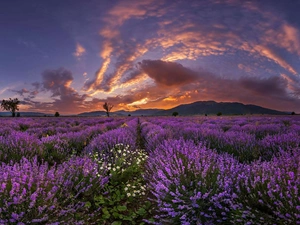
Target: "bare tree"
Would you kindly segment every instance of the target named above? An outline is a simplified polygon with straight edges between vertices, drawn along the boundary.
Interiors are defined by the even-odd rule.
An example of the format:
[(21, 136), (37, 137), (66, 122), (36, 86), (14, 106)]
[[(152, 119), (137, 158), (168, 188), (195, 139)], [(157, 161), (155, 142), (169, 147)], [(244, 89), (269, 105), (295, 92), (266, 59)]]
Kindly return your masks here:
[(12, 113), (12, 117), (15, 117), (15, 111), (18, 111), (19, 110), (18, 105), (21, 102), (18, 99), (18, 98), (13, 99), (9, 98), (9, 100), (4, 100), (4, 98), (1, 104), (1, 108), (5, 110), (10, 111)]
[(105, 102), (103, 105), (103, 107), (105, 110), (108, 117), (109, 117), (109, 114), (114, 105), (108, 102)]

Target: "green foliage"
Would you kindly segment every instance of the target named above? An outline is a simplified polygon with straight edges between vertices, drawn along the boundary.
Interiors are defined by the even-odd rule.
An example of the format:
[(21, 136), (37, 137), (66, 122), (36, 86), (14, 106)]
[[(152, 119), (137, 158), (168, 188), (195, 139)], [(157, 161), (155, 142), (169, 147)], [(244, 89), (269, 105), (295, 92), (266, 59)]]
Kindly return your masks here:
[(42, 141), (43, 141), (42, 150), (41, 155), (42, 153), (41, 159), (42, 159), (50, 165), (59, 164), (63, 162), (68, 160), (71, 154), (71, 150), (69, 149), (69, 145), (67, 141), (63, 139), (53, 139), (43, 138)]
[[(100, 220), (100, 224), (116, 224), (114, 225), (123, 224), (144, 224), (143, 219), (150, 219), (152, 210), (152, 204), (147, 200), (149, 191), (143, 178), (144, 164), (147, 157), (145, 153), (141, 150), (129, 151), (129, 146), (125, 146), (121, 144), (117, 144), (110, 152), (110, 156), (114, 159), (109, 163), (105, 160), (101, 160), (108, 155), (104, 153), (100, 154), (96, 153), (92, 156), (94, 160), (96, 160), (102, 170), (107, 172), (110, 177), (109, 181), (104, 188), (104, 194), (96, 196), (93, 201), (97, 207), (101, 207), (103, 215)], [(90, 205), (87, 202), (87, 207)]]
[(142, 129), (141, 124), (139, 118), (138, 121), (136, 132), (136, 146), (140, 149), (145, 149), (145, 143), (146, 141), (143, 135), (142, 134)]
[(28, 124), (24, 124), (20, 123), (19, 125), (20, 129), (20, 131), (24, 131), (23, 132), (27, 130), (29, 127), (29, 125)]
[(55, 112), (54, 116), (57, 117), (61, 116), (60, 115), (59, 112)]
[(5, 100), (3, 99), (1, 104), (1, 108), (4, 110), (9, 111), (12, 113), (12, 117), (15, 117), (15, 111), (18, 111), (19, 110), (18, 106), (20, 102), (18, 99), (18, 98), (13, 99), (9, 98), (9, 100)]
[(172, 116), (176, 116), (174, 117), (178, 116), (179, 113), (178, 112), (174, 112), (173, 111)]
[(291, 124), (290, 120), (283, 120), (283, 122), (284, 126), (288, 127), (292, 125)]

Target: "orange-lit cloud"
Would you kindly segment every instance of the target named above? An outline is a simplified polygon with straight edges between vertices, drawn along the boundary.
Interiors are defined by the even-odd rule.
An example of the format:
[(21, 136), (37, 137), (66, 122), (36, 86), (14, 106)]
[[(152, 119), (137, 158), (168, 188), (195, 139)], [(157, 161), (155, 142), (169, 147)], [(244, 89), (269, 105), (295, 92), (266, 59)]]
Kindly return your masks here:
[(281, 25), (280, 30), (274, 29), (270, 29), (266, 31), (265, 36), (265, 40), (263, 40), (267, 43), (271, 43), (288, 51), (291, 53), (294, 53), (300, 56), (300, 34), (299, 30), (289, 24), (285, 23)]
[[(198, 60), (202, 57), (215, 56), (224, 56), (240, 52), (244, 52), (250, 56), (260, 60), (270, 60), (294, 75), (298, 74), (298, 70), (273, 49), (273, 47), (285, 49), (292, 52), (291, 48), (298, 48), (297, 32), (292, 26), (285, 22), (281, 27), (282, 35), (275, 36), (271, 27), (278, 22), (278, 18), (269, 11), (264, 11), (254, 2), (247, 2), (243, 4), (238, 4), (238, 1), (226, 1), (222, 3), (215, 1), (209, 2), (213, 5), (218, 4), (234, 5), (234, 7), (240, 7), (251, 12), (243, 16), (248, 20), (235, 21), (231, 20), (229, 25), (226, 20), (223, 20), (223, 13), (231, 12), (231, 8), (227, 7), (206, 24), (198, 22), (203, 18), (209, 14), (211, 9), (209, 5), (201, 7), (202, 12), (197, 19), (191, 15), (184, 14), (184, 7), (181, 14), (177, 12), (178, 17), (170, 17), (179, 7), (180, 3), (174, 3), (169, 6), (159, 7), (159, 1), (152, 0), (144, 1), (125, 1), (120, 2), (112, 7), (107, 13), (103, 20), (105, 23), (99, 34), (104, 38), (100, 55), (103, 60), (102, 65), (96, 73), (94, 78), (85, 83), (84, 90), (94, 95), (100, 92), (111, 94), (119, 88), (128, 86), (124, 83), (128, 74), (137, 73), (139, 75), (140, 71), (134, 72), (138, 61), (143, 62), (145, 55), (158, 48), (163, 50), (160, 60), (165, 61), (174, 62), (182, 60)], [(146, 39), (139, 40), (135, 37), (126, 34), (125, 24), (131, 21), (142, 21), (151, 17), (160, 20), (157, 26), (156, 35), (151, 35)], [(156, 70), (155, 72), (149, 71), (145, 73), (159, 84), (164, 83), (165, 86), (172, 86), (171, 76), (167, 70), (165, 74)], [(245, 37), (241, 35), (245, 25), (245, 22), (251, 20), (257, 20), (250, 24), (250, 28), (259, 32), (259, 36), (260, 44), (255, 40), (246, 42)], [(248, 73), (250, 72), (255, 73), (252, 65), (245, 65), (240, 63), (235, 66)], [(129, 28), (134, 32), (141, 32), (142, 30), (134, 26)], [(131, 85), (144, 79), (130, 80)], [(200, 3), (193, 2), (193, 7), (200, 7)], [(259, 19), (270, 19), (267, 23)], [(143, 72), (147, 69), (144, 65)], [(193, 81), (187, 79), (187, 83)], [(160, 8), (159, 12), (154, 12)], [(151, 67), (152, 71), (156, 69)], [(268, 42), (272, 46), (267, 45)]]
[[(132, 69), (134, 61), (149, 50), (146, 46), (131, 40), (131, 46), (125, 46), (130, 42), (124, 43), (122, 40), (120, 28), (127, 20), (134, 18), (138, 19), (144, 17), (148, 13), (155, 11), (157, 6), (152, 7), (154, 2), (158, 2), (157, 0), (135, 1), (129, 1), (125, 0), (118, 3), (107, 13), (103, 20), (105, 23), (104, 27), (100, 30), (99, 34), (104, 38), (100, 55), (104, 61), (101, 67), (96, 74), (94, 79), (91, 80), (84, 85), (84, 90), (89, 92), (93, 91), (94, 94), (100, 91), (111, 92), (121, 85), (119, 80), (122, 78), (126, 71)], [(119, 58), (117, 65), (112, 74), (105, 75), (109, 67), (110, 63), (115, 56)], [(129, 51), (124, 51), (125, 49), (129, 49)], [(123, 48), (117, 47), (118, 46), (123, 46)]]
[(126, 104), (129, 106), (133, 106), (144, 105), (150, 100), (147, 98), (143, 98), (143, 99), (133, 102), (129, 104)]
[(178, 99), (172, 96), (170, 96), (168, 97), (163, 99), (162, 101), (169, 101), (173, 102), (176, 101), (174, 102), (178, 101)]
[(257, 45), (256, 47), (255, 45), (255, 50), (256, 50), (263, 56), (268, 58), (272, 60), (276, 63), (277, 63), (282, 67), (291, 73), (295, 75), (297, 75), (298, 74), (296, 70), (290, 65), (282, 58), (275, 53), (270, 48), (263, 46)]
[(83, 54), (86, 53), (86, 50), (81, 44), (77, 43), (76, 46), (76, 51), (74, 52), (74, 56), (78, 59), (80, 60), (81, 56), (85, 55)]

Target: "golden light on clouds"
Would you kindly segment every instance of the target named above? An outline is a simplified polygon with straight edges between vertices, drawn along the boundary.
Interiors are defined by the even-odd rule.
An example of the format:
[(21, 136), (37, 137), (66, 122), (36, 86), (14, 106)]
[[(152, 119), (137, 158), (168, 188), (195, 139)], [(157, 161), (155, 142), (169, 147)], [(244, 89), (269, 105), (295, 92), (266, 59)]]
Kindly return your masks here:
[(255, 45), (255, 49), (259, 51), (262, 55), (274, 61), (274, 62), (279, 64), (280, 66), (284, 68), (288, 71), (295, 75), (297, 75), (297, 74), (296, 70), (283, 59), (277, 55), (270, 49), (264, 46), (257, 45), (256, 47)]
[(175, 97), (171, 96), (168, 97), (163, 99), (163, 101), (169, 101), (174, 102), (172, 101), (177, 101), (177, 99)]
[[(57, 53), (53, 53), (56, 46), (46, 47), (51, 45), (53, 38), (42, 48), (39, 43), (30, 43), (30, 36), (18, 41), (18, 49), (14, 52), (24, 49), (24, 55), (36, 51), (28, 58), (40, 60), (28, 66), (22, 57), (18, 58), (25, 64), (21, 72), (6, 70), (11, 83), (0, 83), (0, 94), (8, 98), (10, 94), (24, 98), (28, 108), (31, 104), (35, 110), (39, 107), (43, 107), (47, 110), (62, 107), (61, 111), (82, 110), (93, 110), (93, 104), (111, 100), (115, 105), (114, 110), (156, 107), (166, 109), (182, 104), (200, 100), (235, 101), (246, 103), (267, 105), (273, 108), (285, 109), (282, 105), (297, 105), (300, 111), (300, 98), (292, 93), (300, 93), (299, 71), (300, 41), (300, 14), (290, 14), (294, 10), (288, 4), (278, 5), (280, 1), (251, 1), (229, 0), (189, 0), (188, 4), (184, 1), (146, 0), (116, 0), (101, 4), (91, 2), (82, 7), (82, 14), (71, 19), (70, 14), (75, 15), (79, 7), (71, 8), (81, 1), (75, 1), (69, 8), (75, 12), (64, 15), (70, 20), (66, 21), (66, 31), (72, 38), (55, 44), (63, 49)], [(9, 88), (14, 81), (11, 74), (21, 74), (24, 70), (31, 82), (19, 88)], [(49, 65), (59, 65), (64, 69), (48, 68)], [(43, 68), (37, 67), (37, 63), (45, 63)], [(40, 57), (44, 51), (49, 57)], [(13, 53), (7, 58), (16, 59)], [(40, 104), (40, 95), (43, 99), (44, 105)], [(41, 69), (29, 71), (29, 67)], [(280, 98), (281, 103), (277, 103), (276, 98)], [(48, 70), (46, 77), (42, 74)], [(17, 89), (11, 93), (10, 89)]]
[(84, 53), (86, 53), (86, 50), (81, 44), (77, 43), (76, 46), (76, 51), (74, 52), (74, 56), (78, 58), (79, 60), (81, 56), (83, 56)]
[(140, 100), (133, 102), (129, 104), (126, 105), (130, 106), (136, 106), (143, 105), (148, 103), (149, 99), (147, 97), (145, 98), (144, 98)]

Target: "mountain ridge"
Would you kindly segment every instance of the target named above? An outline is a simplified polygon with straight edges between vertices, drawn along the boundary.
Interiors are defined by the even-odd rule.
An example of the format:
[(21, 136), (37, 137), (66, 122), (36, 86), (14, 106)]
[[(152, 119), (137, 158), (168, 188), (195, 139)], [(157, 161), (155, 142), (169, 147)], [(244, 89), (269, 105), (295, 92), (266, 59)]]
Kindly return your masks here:
[[(145, 109), (138, 109), (134, 111), (119, 110), (110, 113), (111, 116), (171, 116), (173, 112), (178, 112), (179, 116), (206, 115), (215, 115), (220, 112), (223, 115), (236, 115), (255, 114), (278, 115), (289, 115), (290, 113), (262, 107), (257, 105), (251, 104), (245, 104), (237, 102), (216, 102), (211, 100), (209, 101), (197, 101), (192, 103), (182, 104), (177, 106), (170, 109), (159, 109), (155, 108)], [(85, 117), (106, 116), (106, 112), (99, 110), (97, 111), (85, 112), (77, 114), (67, 115), (61, 114), (61, 116), (80, 116)], [(54, 114), (35, 112), (20, 112), (21, 117), (35, 117), (50, 116), (54, 116)], [(6, 117), (11, 116), (11, 112), (0, 112), (0, 117)]]
[[(192, 103), (182, 104), (177, 106), (170, 109), (139, 109), (134, 111), (130, 111), (122, 110), (116, 111), (109, 113), (113, 116), (126, 116), (130, 114), (132, 116), (161, 116), (172, 115), (173, 112), (178, 112), (178, 114), (182, 116), (195, 115), (215, 115), (220, 112), (224, 115), (232, 115), (255, 114), (283, 115), (287, 115), (290, 113), (262, 107), (257, 105), (251, 104), (245, 104), (237, 102), (216, 102), (211, 100), (209, 101), (197, 101)], [(78, 114), (78, 116), (95, 116), (106, 115), (105, 111), (93, 111), (91, 112), (86, 112)]]

